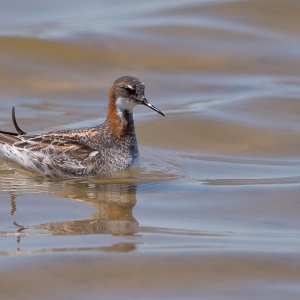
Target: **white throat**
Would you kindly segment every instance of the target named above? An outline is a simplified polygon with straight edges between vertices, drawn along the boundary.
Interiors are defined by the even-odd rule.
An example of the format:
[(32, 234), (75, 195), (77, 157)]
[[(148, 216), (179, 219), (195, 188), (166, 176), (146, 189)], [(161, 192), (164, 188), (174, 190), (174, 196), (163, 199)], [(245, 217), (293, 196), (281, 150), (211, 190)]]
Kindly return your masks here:
[(132, 113), (133, 109), (133, 108), (138, 104), (134, 102), (125, 98), (119, 97), (118, 97), (115, 103), (117, 109), (122, 112), (125, 110), (127, 110)]

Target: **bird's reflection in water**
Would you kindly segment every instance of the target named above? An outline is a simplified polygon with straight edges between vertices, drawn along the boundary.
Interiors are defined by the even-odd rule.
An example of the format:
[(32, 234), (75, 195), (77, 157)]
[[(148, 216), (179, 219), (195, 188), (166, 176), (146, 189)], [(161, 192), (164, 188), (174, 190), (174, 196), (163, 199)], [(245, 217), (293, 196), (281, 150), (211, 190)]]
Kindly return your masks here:
[(32, 226), (26, 226), (26, 224), (18, 224), (16, 219), (14, 223), (20, 237), (34, 234), (26, 229), (34, 229), (43, 231), (46, 230), (45, 235), (72, 235), (95, 234), (130, 235), (136, 233), (139, 229), (139, 224), (133, 216), (132, 210), (136, 203), (136, 194), (137, 186), (132, 177), (134, 173), (125, 171), (112, 175), (104, 176), (100, 178), (57, 180), (48, 179), (40, 176), (36, 176), (32, 173), (24, 170), (16, 169), (13, 164), (7, 163), (0, 167), (0, 186), (2, 191), (9, 191), (11, 198), (11, 215), (14, 216), (18, 208), (18, 195), (29, 194), (51, 195), (55, 197), (67, 198), (86, 203), (96, 207), (97, 211), (91, 214), (92, 218), (68, 221), (43, 223)]
[[(78, 182), (54, 183), (48, 182), (50, 189), (55, 187), (55, 195), (61, 197), (66, 198), (72, 196), (72, 198), (92, 205), (97, 208), (97, 211), (91, 214), (91, 218), (69, 221), (43, 223), (33, 226), (28, 227), (14, 222), (14, 226), (18, 228), (17, 232), (4, 235), (9, 236), (16, 236), (18, 245), (17, 253), (31, 253), (77, 251), (90, 251), (113, 252), (126, 252), (135, 250), (136, 246), (134, 242), (121, 242), (103, 246), (92, 246), (88, 247), (80, 245), (76, 246), (48, 247), (41, 249), (37, 249), (25, 250), (21, 248), (21, 239), (32, 236), (67, 236), (76, 235), (99, 234), (126, 235), (132, 235), (139, 231), (139, 224), (133, 216), (132, 210), (136, 203), (136, 185), (132, 183), (100, 183)], [(11, 195), (11, 213), (13, 216), (17, 209), (17, 196)], [(28, 229), (38, 230), (38, 233), (29, 231)], [(61, 187), (58, 192), (57, 186)], [(44, 182), (43, 187), (47, 185)], [(15, 254), (15, 251), (10, 252)]]
[(132, 183), (97, 183), (79, 182), (81, 183), (68, 184), (70, 191), (65, 191), (58, 196), (66, 198), (66, 197), (76, 199), (92, 205), (97, 208), (97, 212), (93, 213), (91, 219), (76, 220), (72, 221), (47, 223), (36, 226), (36, 228), (49, 230), (54, 234), (65, 234), (69, 235), (74, 234), (93, 234), (106, 233), (117, 235), (119, 234), (126, 235), (132, 234), (138, 231), (139, 224), (138, 223), (133, 216), (132, 210), (136, 203), (136, 185)]

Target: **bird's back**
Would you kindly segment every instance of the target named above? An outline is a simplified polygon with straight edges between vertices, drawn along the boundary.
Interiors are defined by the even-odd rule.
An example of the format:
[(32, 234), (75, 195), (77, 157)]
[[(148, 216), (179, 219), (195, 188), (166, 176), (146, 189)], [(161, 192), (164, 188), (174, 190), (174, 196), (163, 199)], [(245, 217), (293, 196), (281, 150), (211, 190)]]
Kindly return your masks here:
[(136, 137), (134, 132), (124, 137), (120, 138), (115, 137), (108, 127), (107, 122), (99, 126), (86, 129), (76, 130), (50, 132), (39, 135), (18, 135), (7, 133), (0, 133), (0, 155), (5, 157), (10, 160), (18, 163), (25, 167), (46, 175), (54, 177), (96, 175), (102, 173), (112, 172), (128, 168), (138, 164), (139, 156)]

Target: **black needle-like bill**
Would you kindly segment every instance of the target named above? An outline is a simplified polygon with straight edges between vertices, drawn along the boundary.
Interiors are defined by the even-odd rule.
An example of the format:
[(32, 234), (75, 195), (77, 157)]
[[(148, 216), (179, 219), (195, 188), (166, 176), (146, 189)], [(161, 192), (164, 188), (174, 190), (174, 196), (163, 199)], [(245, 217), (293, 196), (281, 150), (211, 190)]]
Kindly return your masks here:
[(165, 116), (159, 109), (154, 106), (149, 102), (148, 102), (146, 98), (145, 98), (141, 101), (141, 105), (142, 104), (150, 108), (155, 111), (161, 115), (165, 117)]

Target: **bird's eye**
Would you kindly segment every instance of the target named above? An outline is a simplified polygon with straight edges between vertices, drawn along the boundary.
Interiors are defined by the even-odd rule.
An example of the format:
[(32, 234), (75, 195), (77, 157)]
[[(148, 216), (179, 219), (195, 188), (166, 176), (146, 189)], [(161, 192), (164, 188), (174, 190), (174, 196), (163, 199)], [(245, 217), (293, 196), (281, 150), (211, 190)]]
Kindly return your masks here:
[(135, 92), (135, 88), (134, 90), (133, 86), (129, 85), (125, 86), (124, 87), (124, 88), (127, 92), (131, 93)]

